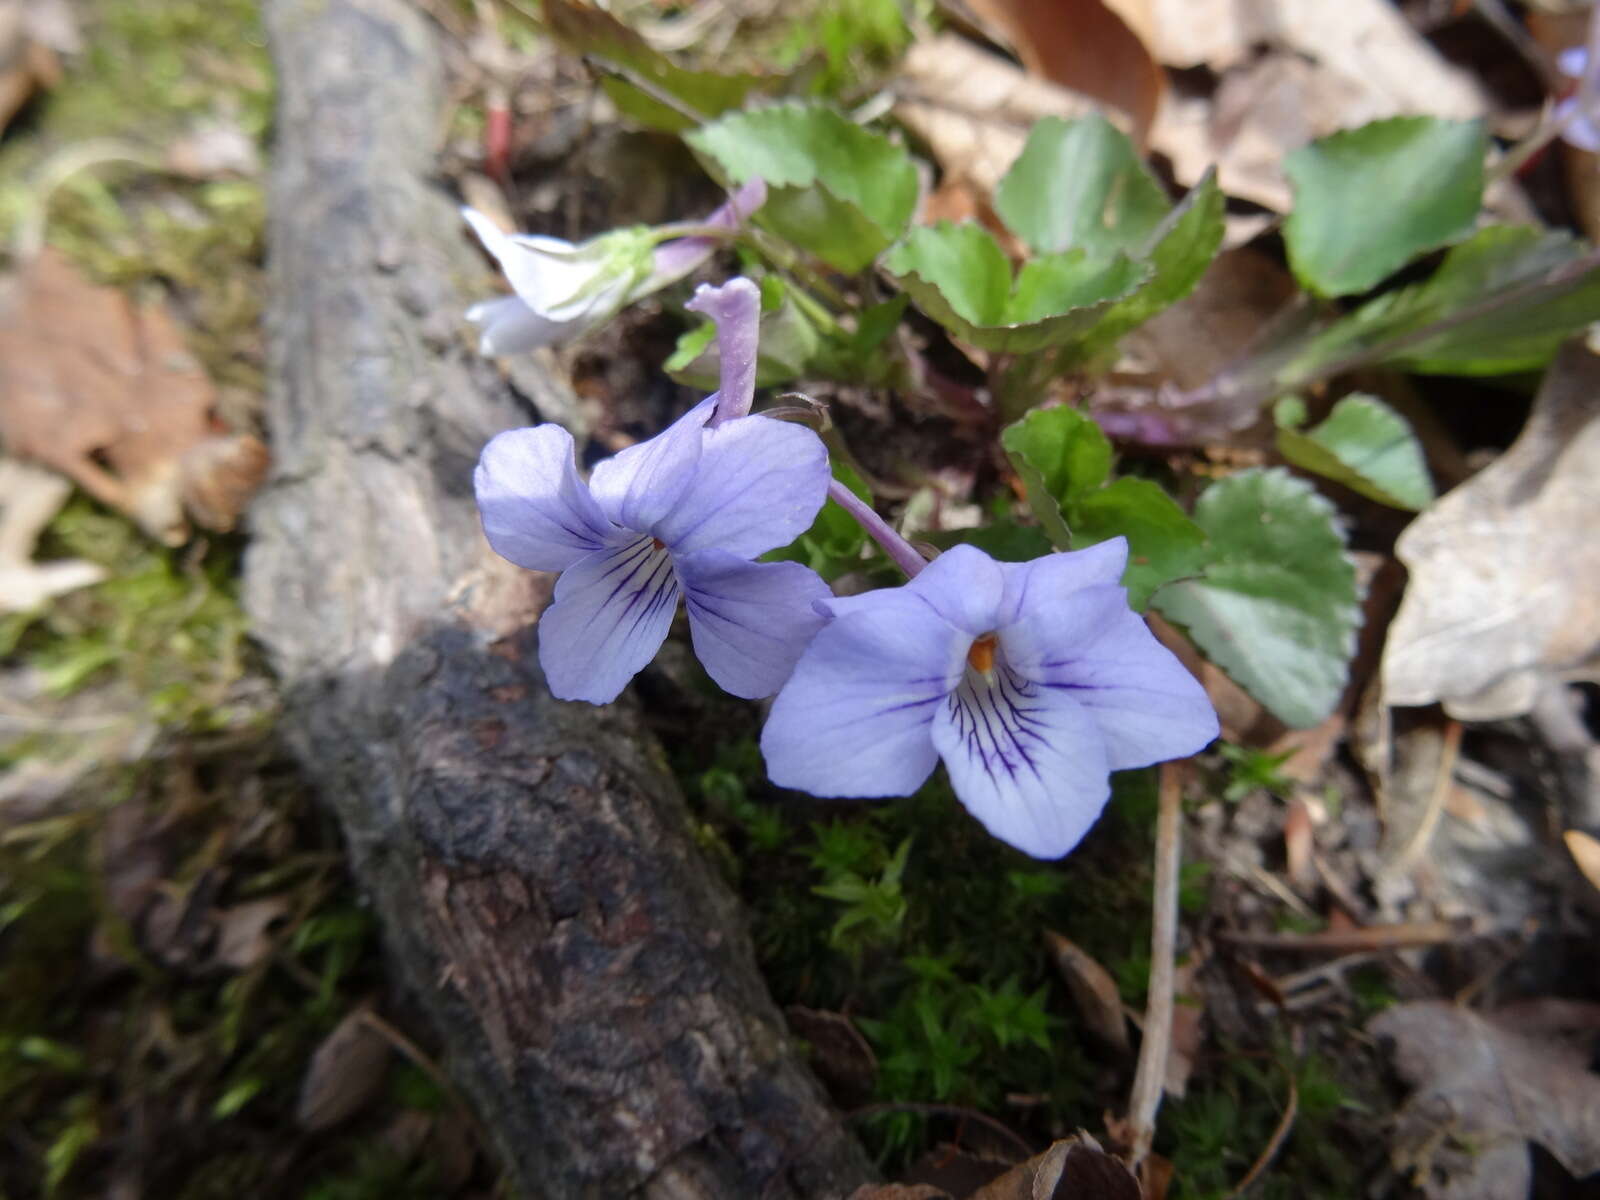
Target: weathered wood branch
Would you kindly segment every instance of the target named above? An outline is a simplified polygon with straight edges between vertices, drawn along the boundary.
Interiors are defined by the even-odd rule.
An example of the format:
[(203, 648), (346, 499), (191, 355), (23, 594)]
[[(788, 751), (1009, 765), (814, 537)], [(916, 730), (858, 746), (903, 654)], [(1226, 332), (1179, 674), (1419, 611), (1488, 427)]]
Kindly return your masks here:
[(492, 1133), (516, 1184), (527, 1196), (744, 1200), (844, 1196), (869, 1171), (798, 1058), (758, 974), (736, 901), (695, 849), (684, 804), (633, 707), (565, 705), (551, 699), (538, 669), (531, 621), (542, 581), (492, 558), (478, 530), (469, 480), (478, 449), (493, 433), (530, 417), (471, 347), (459, 320), (466, 292), (485, 277), (448, 202), (428, 184), (442, 113), (440, 69), (428, 26), (401, 0), (269, 0), (265, 9), (281, 87), (272, 185), (269, 426), (276, 461), (274, 479), (253, 510), (246, 602), (284, 683), (290, 741), (346, 830), (354, 870), (380, 917), (393, 966), (434, 1023), (452, 1069)]

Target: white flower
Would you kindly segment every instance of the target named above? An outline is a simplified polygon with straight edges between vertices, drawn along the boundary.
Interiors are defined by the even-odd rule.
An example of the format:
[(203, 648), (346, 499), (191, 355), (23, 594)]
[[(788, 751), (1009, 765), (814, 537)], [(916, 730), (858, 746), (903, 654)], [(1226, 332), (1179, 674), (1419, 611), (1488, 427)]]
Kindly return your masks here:
[(652, 277), (655, 239), (647, 228), (618, 229), (578, 245), (552, 237), (504, 233), (482, 214), (467, 207), (461, 213), (506, 276), (516, 294), (475, 304), (465, 316), (480, 328), (480, 351), (487, 355), (513, 354), (574, 337), (606, 319), (635, 297), (635, 290)]
[[(577, 338), (628, 305), (686, 276), (709, 258), (720, 243), (712, 236), (673, 237), (670, 228), (635, 227), (615, 230), (578, 244), (551, 237), (504, 233), (483, 214), (466, 207), (461, 213), (507, 277), (515, 294), (479, 302), (465, 316), (480, 329), (480, 351), (486, 355), (510, 355)], [(766, 183), (757, 178), (739, 188), (728, 201), (699, 224), (714, 229), (734, 229), (766, 200)]]

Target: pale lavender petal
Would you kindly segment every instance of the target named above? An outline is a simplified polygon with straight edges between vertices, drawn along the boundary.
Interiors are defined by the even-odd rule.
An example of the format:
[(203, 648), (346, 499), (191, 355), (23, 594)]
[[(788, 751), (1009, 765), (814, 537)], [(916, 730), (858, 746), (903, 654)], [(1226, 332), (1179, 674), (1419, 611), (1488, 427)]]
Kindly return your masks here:
[(975, 547), (958, 545), (942, 553), (919, 572), (906, 586), (911, 593), (920, 597), (950, 623), (974, 637), (996, 629), (1005, 580), (1003, 566)]
[(614, 700), (634, 675), (652, 660), (666, 638), (676, 609), (679, 589), (669, 555), (645, 535), (582, 559), (561, 574), (554, 592), (554, 601), (539, 619), (539, 655), (551, 692), (559, 698), (601, 704)]
[(760, 313), (760, 291), (753, 282), (743, 277), (737, 277), (717, 288), (702, 284), (684, 308), (709, 317), (716, 324), (720, 379), (717, 411), (708, 426), (714, 429), (725, 423), (748, 415), (753, 402), (757, 367)]
[(694, 651), (714, 681), (728, 693), (753, 700), (774, 694), (788, 680), (800, 655), (825, 622), (813, 604), (832, 595), (816, 572), (797, 563), (752, 563), (720, 549), (707, 549), (676, 559), (675, 564), (684, 593)]
[(703, 450), (692, 480), (651, 530), (677, 553), (684, 554), (715, 546), (747, 559), (789, 543), (810, 527), (826, 496), (830, 475), (826, 448), (815, 433), (804, 427), (758, 415), (730, 422), (704, 435)]
[[(970, 639), (903, 587), (870, 593), (822, 628), (797, 662), (794, 673), (775, 699), (760, 741), (772, 782), (827, 797), (876, 797), (908, 795), (926, 780), (937, 760), (929, 729), (934, 714), (960, 680)], [(823, 604), (837, 612), (835, 600)]]
[(1196, 753), (1219, 735), (1218, 720), (1204, 689), (1175, 656), (1156, 640), (1140, 617), (1128, 608), (1124, 589), (1103, 584), (1058, 597), (1041, 589), (1030, 592), (1030, 602), (1015, 622), (1000, 629), (1000, 651), (1008, 668), (1048, 690), (1071, 698), (1095, 720), (1104, 739), (1111, 770), (1129, 769)]
[(1027, 683), (1001, 668), (990, 683), (967, 681), (936, 711), (931, 728), (932, 741), (947, 768), (953, 790), (966, 808), (998, 839), (1037, 858), (1058, 858), (1075, 847), (1102, 812), (1109, 795), (1108, 765), (1104, 746), (1094, 720), (1070, 698)]
[[(652, 293), (690, 273), (707, 260), (722, 243), (719, 239), (707, 237), (685, 237), (662, 244), (655, 249), (651, 274), (635, 294), (635, 298)], [(731, 193), (729, 201), (712, 212), (701, 224), (717, 228), (736, 229), (765, 202), (767, 193), (766, 183), (757, 177)]]
[(654, 527), (676, 508), (686, 489), (695, 481), (706, 424), (714, 410), (715, 398), (708, 397), (660, 434), (628, 448), (597, 464), (591, 474), (590, 489), (607, 517), (621, 526), (642, 532), (654, 532)]
[(1560, 51), (1557, 56), (1558, 69), (1564, 74), (1572, 78), (1579, 78), (1584, 74), (1587, 64), (1587, 49), (1583, 46), (1573, 46)]
[(503, 432), (486, 444), (474, 474), (474, 487), (486, 538), (496, 552), (513, 562), (529, 569), (559, 571), (611, 544), (617, 534), (577, 473), (572, 435), (558, 425), (546, 424)]
[(1128, 547), (1125, 537), (1117, 536), (1080, 551), (1053, 553), (1025, 563), (1002, 565), (1006, 576), (1004, 597), (999, 608), (999, 624), (1005, 625), (1016, 621), (1020, 614), (1035, 606), (1052, 604), (1079, 590), (1091, 587), (1119, 584), (1126, 567)]
[(585, 320), (553, 321), (537, 313), (516, 296), (507, 296), (479, 302), (467, 310), (465, 318), (480, 328), (479, 352), (486, 356), (503, 356), (526, 352), (572, 339), (588, 329), (591, 323)]
[(1593, 153), (1600, 150), (1600, 127), (1587, 111), (1573, 112), (1578, 106), (1578, 97), (1573, 97), (1562, 101), (1557, 105), (1553, 115), (1555, 120), (1565, 122), (1560, 135), (1563, 140), (1580, 149)]

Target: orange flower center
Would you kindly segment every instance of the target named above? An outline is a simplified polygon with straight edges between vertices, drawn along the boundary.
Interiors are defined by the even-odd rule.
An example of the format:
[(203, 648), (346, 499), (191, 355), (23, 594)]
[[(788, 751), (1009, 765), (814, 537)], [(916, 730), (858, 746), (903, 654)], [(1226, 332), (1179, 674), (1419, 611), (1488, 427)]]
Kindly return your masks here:
[(967, 661), (974, 670), (982, 674), (987, 674), (993, 670), (996, 652), (997, 636), (991, 631), (980, 636), (973, 641), (967, 653)]

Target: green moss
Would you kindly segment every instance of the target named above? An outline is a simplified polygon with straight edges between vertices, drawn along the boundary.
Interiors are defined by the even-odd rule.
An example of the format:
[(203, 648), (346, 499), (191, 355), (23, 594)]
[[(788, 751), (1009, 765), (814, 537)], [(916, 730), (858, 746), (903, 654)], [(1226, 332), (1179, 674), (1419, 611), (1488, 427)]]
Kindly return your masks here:
[(73, 556), (107, 567), (109, 581), (56, 600), (50, 607), (11, 629), (11, 653), (39, 671), (47, 692), (64, 697), (92, 683), (116, 682), (145, 702), (150, 717), (162, 727), (200, 732), (227, 727), (244, 714), (232, 707), (232, 690), (244, 674), (249, 660), (245, 617), (237, 599), (238, 542), (225, 539), (176, 550), (152, 544), (128, 522), (81, 497), (74, 499), (52, 524), (41, 545), (41, 557)]

